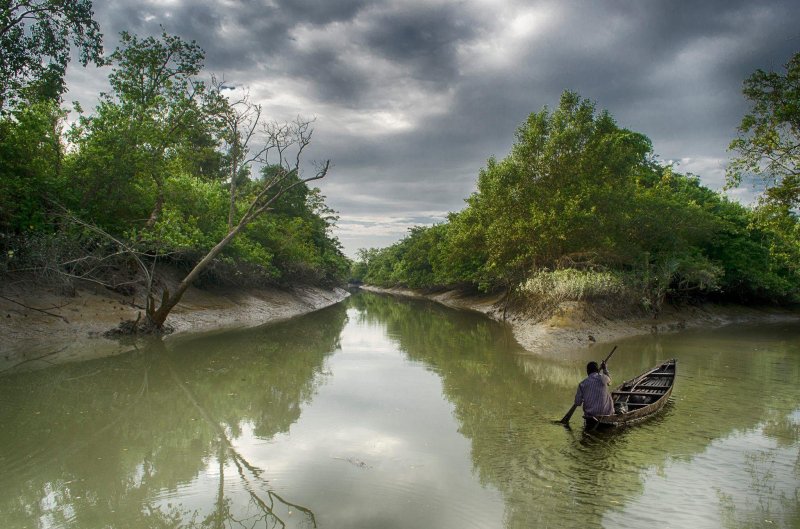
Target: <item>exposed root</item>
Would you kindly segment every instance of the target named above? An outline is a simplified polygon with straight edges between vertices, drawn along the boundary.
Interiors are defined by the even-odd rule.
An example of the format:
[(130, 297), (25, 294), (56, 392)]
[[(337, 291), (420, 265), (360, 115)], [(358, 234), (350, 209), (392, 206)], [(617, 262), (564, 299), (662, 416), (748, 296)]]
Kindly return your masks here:
[(107, 331), (103, 335), (108, 338), (120, 338), (141, 335), (157, 336), (171, 334), (175, 329), (171, 326), (166, 324), (161, 326), (155, 326), (147, 316), (142, 322), (142, 314), (140, 311), (137, 316), (136, 320), (126, 320), (119, 323), (118, 326)]

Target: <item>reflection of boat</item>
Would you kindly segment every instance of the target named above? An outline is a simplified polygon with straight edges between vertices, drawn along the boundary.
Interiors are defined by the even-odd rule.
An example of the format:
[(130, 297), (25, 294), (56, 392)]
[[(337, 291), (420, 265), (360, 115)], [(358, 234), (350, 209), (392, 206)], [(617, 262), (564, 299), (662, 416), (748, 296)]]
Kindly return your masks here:
[(672, 392), (676, 374), (676, 360), (672, 359), (658, 365), (635, 378), (625, 382), (612, 392), (616, 414), (590, 418), (586, 418), (586, 427), (593, 428), (608, 426), (615, 427), (636, 423), (645, 419), (661, 410), (668, 400)]

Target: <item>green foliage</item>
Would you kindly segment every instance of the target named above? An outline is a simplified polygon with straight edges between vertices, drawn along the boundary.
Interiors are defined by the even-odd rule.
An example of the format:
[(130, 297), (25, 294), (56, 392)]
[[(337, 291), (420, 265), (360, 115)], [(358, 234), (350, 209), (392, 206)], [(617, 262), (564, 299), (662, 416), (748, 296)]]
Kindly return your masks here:
[[(77, 149), (70, 170), (72, 178), (80, 183), (78, 188), (82, 193), (74, 206), (105, 225), (114, 224), (117, 232), (145, 217), (150, 228), (157, 223), (164, 207), (166, 183), (174, 170), (204, 168), (208, 161), (207, 149), (215, 144), (213, 121), (204, 108), (204, 85), (194, 79), (202, 67), (203, 51), (194, 43), (186, 43), (179, 38), (165, 33), (158, 39), (151, 37), (142, 39), (123, 31), (120, 45), (110, 57), (112, 71), (109, 77), (113, 92), (103, 95), (94, 115), (81, 117), (80, 123), (71, 130), (70, 139)], [(193, 153), (192, 144), (201, 144), (202, 159), (200, 163), (191, 160)], [(206, 168), (206, 172), (214, 172), (214, 168)]]
[(492, 159), (478, 177), (478, 191), (467, 201), (477, 228), (482, 229), (486, 253), (487, 281), (503, 284), (520, 282), (532, 268), (554, 265), (563, 255), (591, 252), (602, 254), (611, 261), (624, 259), (627, 248), (617, 246), (625, 240), (618, 236), (627, 224), (628, 205), (633, 203), (636, 176), (649, 168), (650, 142), (643, 136), (618, 127), (607, 112), (596, 113), (594, 104), (570, 92), (565, 92), (557, 109), (551, 112), (546, 109), (531, 115), (517, 133), (517, 141), (510, 156), (499, 162)]
[(406, 238), (383, 250), (362, 250), (352, 273), (359, 279), (376, 285), (418, 288), (469, 287), (484, 290), (520, 290), (552, 301), (577, 300), (596, 295), (623, 305), (635, 304), (657, 311), (666, 299), (712, 297), (750, 301), (789, 301), (798, 298), (798, 220), (786, 206), (749, 210), (702, 186), (696, 176), (678, 174), (670, 167), (656, 163), (648, 137), (619, 127), (606, 111), (597, 112), (594, 103), (565, 91), (557, 108), (532, 114), (519, 129), (511, 153), (503, 160), (490, 159), (479, 175), (477, 188), (464, 210), (450, 215), (446, 223), (428, 228), (414, 227)]
[(18, 107), (10, 114), (0, 118), (0, 233), (10, 236), (17, 235), (27, 230), (46, 230), (48, 225), (45, 196), (53, 196), (64, 191), (65, 185), (60, 173), (63, 154), (59, 136), (63, 114), (54, 102), (41, 102), (30, 105)]
[(218, 222), (218, 218), (224, 218), (227, 198), (222, 187), (185, 173), (173, 175), (167, 180), (165, 190), (165, 203), (161, 216), (151, 229), (132, 229), (128, 234), (128, 240), (137, 240), (142, 244), (161, 252), (200, 253), (214, 244), (224, 235), (224, 226)]
[(97, 22), (93, 20), (92, 2), (88, 0), (20, 0), (0, 2), (0, 109), (15, 105), (23, 100), (34, 101), (43, 99), (56, 100), (64, 91), (63, 77), (71, 55), (71, 44), (77, 48), (81, 64), (85, 65), (91, 62), (102, 64), (102, 37)]
[[(82, 116), (66, 134), (71, 148), (65, 153), (61, 143), (62, 112), (53, 101), (21, 105), (0, 119), (0, 248), (4, 252), (3, 267), (10, 271), (22, 265), (37, 267), (34, 253), (42, 256), (37, 265), (58, 268), (60, 250), (62, 263), (75, 257), (78, 247), (88, 256), (97, 250), (97, 241), (72, 230), (56, 216), (60, 205), (150, 257), (191, 268), (229, 233), (228, 214), (231, 193), (227, 179), (230, 161), (223, 146), (225, 130), (220, 127), (219, 114), (225, 112), (227, 100), (196, 79), (202, 68), (203, 52), (194, 42), (188, 43), (172, 35), (142, 38), (123, 32), (119, 48), (109, 57), (111, 92), (102, 95), (94, 113)], [(258, 218), (237, 235), (205, 273), (203, 280), (224, 283), (251, 284), (305, 282), (330, 285), (344, 281), (349, 264), (331, 230), (337, 218), (319, 191), (299, 184), (281, 196), (269, 213)], [(263, 179), (274, 175), (277, 168), (268, 166), (256, 179), (241, 170), (236, 213), (239, 219), (263, 187)], [(53, 240), (47, 252), (24, 252), (25, 240)], [(288, 183), (299, 182), (296, 173)]]
[(785, 67), (786, 73), (756, 71), (745, 81), (743, 93), (753, 106), (750, 112), (744, 116), (738, 128), (739, 136), (731, 142), (729, 149), (739, 154), (728, 167), (727, 175), (729, 187), (739, 186), (744, 177), (752, 176), (760, 179), (766, 186), (764, 199), (796, 209), (800, 204), (800, 118), (800, 52), (794, 54)]

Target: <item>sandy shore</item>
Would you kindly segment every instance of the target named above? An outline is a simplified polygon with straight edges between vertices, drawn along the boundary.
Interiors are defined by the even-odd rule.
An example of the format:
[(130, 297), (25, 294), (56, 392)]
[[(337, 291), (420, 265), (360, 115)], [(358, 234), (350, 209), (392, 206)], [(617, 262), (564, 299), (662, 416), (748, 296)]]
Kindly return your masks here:
[[(66, 296), (28, 281), (14, 282), (8, 281), (0, 286), (0, 373), (21, 369), (34, 369), (52, 364), (118, 354), (131, 350), (136, 345), (105, 338), (102, 334), (124, 320), (134, 319), (141, 310), (141, 300), (89, 285), (78, 288), (74, 295)], [(800, 312), (781, 309), (710, 305), (677, 309), (669, 306), (656, 318), (648, 317), (609, 319), (598, 317), (584, 303), (564, 303), (547, 321), (534, 320), (520, 312), (509, 310), (505, 316), (518, 342), (530, 352), (552, 354), (615, 341), (627, 337), (656, 333), (676, 332), (687, 328), (716, 327), (738, 323), (790, 321), (800, 322)], [(168, 340), (187, 334), (262, 325), (304, 314), (338, 303), (350, 295), (345, 290), (300, 287), (292, 289), (190, 289), (167, 320), (176, 331), (163, 339)], [(454, 308), (477, 311), (498, 320), (504, 319), (501, 296), (468, 296), (456, 291), (429, 293), (404, 289), (386, 289), (362, 285), (363, 290), (402, 296), (429, 299)]]
[[(758, 308), (730, 305), (707, 304), (699, 307), (665, 307), (657, 317), (645, 316), (616, 319), (609, 319), (596, 316), (584, 302), (568, 302), (561, 305), (552, 317), (544, 321), (533, 319), (520, 312), (508, 310), (505, 316), (517, 341), (527, 350), (533, 353), (557, 354), (564, 351), (573, 350), (598, 344), (606, 344), (623, 338), (658, 333), (670, 333), (692, 328), (711, 328), (740, 323), (793, 321), (800, 323), (800, 312), (776, 308)], [(413, 290), (396, 288), (388, 289), (370, 286), (361, 286), (364, 290), (408, 297), (429, 299), (454, 308), (479, 311), (497, 320), (503, 320), (503, 305), (501, 296), (470, 296), (454, 291), (427, 293)]]
[[(102, 334), (125, 320), (135, 319), (143, 303), (141, 299), (120, 295), (103, 288), (86, 285), (80, 286), (72, 296), (65, 296), (29, 281), (6, 281), (0, 289), (0, 373), (14, 369), (33, 369), (50, 364), (81, 360), (122, 353), (132, 349), (132, 344), (104, 338)], [(266, 288), (252, 289), (204, 289), (190, 288), (166, 321), (176, 330), (164, 340), (190, 333), (254, 326), (283, 320), (327, 307), (345, 299), (350, 293), (340, 288), (329, 290), (313, 287), (299, 287), (291, 289)]]

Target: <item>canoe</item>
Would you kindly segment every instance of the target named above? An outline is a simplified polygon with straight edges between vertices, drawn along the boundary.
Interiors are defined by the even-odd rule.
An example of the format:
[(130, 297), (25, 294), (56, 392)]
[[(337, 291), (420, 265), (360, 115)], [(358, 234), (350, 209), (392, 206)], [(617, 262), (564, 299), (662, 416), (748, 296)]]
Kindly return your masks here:
[(673, 389), (676, 375), (676, 359), (671, 359), (656, 366), (633, 379), (624, 382), (611, 393), (616, 413), (611, 415), (592, 417), (586, 417), (586, 428), (613, 427), (619, 427), (637, 423), (644, 420), (660, 411), (668, 401)]

